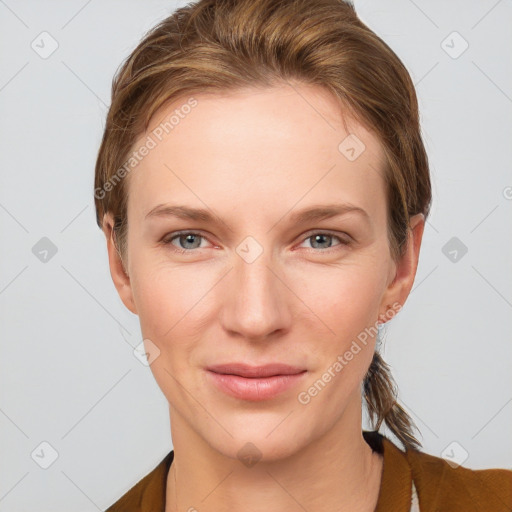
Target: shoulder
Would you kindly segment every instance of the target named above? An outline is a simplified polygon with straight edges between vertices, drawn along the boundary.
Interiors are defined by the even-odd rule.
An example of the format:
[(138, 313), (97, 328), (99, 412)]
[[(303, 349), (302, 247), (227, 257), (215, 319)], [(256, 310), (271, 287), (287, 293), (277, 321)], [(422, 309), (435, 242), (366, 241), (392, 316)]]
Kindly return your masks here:
[(146, 511), (157, 512), (163, 509), (165, 501), (166, 482), (168, 471), (173, 459), (174, 451), (170, 451), (161, 461), (158, 465), (141, 479), (104, 512), (123, 512)]
[(512, 470), (504, 469), (487, 469), (475, 470), (460, 466), (452, 465), (444, 459), (416, 450), (406, 450), (405, 455), (411, 468), (413, 478), (418, 494), (421, 510), (441, 510), (445, 512), (455, 511), (510, 512), (512, 508)]

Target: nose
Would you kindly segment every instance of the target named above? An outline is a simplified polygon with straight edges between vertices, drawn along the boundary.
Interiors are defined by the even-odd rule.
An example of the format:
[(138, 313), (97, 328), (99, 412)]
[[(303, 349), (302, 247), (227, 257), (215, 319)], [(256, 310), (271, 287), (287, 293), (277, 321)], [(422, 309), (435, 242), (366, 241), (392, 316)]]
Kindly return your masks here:
[(286, 278), (281, 267), (273, 263), (264, 251), (254, 260), (236, 256), (234, 260), (234, 267), (225, 283), (225, 300), (219, 316), (225, 330), (244, 339), (255, 341), (264, 341), (275, 336), (277, 332), (284, 333), (290, 329), (292, 318), (292, 309), (293, 294), (287, 286)]

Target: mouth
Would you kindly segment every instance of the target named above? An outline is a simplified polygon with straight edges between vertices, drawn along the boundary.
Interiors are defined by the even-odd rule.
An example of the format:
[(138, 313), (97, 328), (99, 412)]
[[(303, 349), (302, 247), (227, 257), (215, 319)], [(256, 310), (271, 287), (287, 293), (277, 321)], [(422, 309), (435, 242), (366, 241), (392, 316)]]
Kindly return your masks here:
[(211, 366), (206, 369), (209, 377), (220, 390), (236, 398), (249, 401), (261, 401), (273, 398), (298, 384), (307, 372), (305, 369), (285, 364), (275, 363), (262, 366), (252, 366), (241, 363), (230, 363), (228, 364)]
[(207, 370), (220, 374), (231, 375), (235, 375), (247, 378), (263, 378), (282, 375), (295, 375), (307, 371), (303, 368), (280, 363), (274, 363), (258, 366), (252, 366), (242, 363), (228, 363), (208, 367)]

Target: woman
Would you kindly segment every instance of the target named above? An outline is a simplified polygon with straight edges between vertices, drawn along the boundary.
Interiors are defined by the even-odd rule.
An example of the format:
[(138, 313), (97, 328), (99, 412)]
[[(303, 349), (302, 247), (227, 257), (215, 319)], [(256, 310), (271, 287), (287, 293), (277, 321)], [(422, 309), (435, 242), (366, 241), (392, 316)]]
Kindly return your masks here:
[[(148, 363), (169, 404), (173, 449), (156, 467), (107, 510), (112, 511), (235, 511), (348, 510), (352, 511), (467, 510), (502, 511), (512, 508), (512, 470), (468, 470), (422, 452), (410, 417), (397, 403), (392, 376), (378, 352), (378, 326), (394, 318), (405, 302), (414, 282), (425, 221), (432, 201), (427, 157), (420, 133), (417, 99), (409, 74), (393, 51), (358, 19), (352, 5), (338, 0), (202, 0), (180, 9), (153, 29), (127, 59), (114, 80), (111, 105), (96, 165), (95, 192), (97, 219), (106, 236), (112, 279), (125, 306), (139, 316)], [(362, 396), (376, 428), (373, 432), (361, 431)], [(404, 446), (405, 452), (377, 431), (384, 423)]]

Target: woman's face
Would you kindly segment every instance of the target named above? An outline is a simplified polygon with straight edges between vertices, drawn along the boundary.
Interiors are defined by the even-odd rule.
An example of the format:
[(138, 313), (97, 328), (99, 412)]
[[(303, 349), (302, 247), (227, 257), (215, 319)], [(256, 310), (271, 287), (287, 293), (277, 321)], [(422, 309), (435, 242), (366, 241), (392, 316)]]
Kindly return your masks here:
[[(213, 95), (197, 94), (187, 105), (187, 98), (161, 110), (133, 150), (146, 145), (149, 149), (129, 176), (127, 278), (120, 271), (113, 249), (109, 249), (113, 277), (124, 304), (138, 316), (154, 376), (170, 404), (173, 437), (189, 435), (232, 458), (249, 442), (268, 460), (289, 455), (336, 427), (359, 424), (361, 419), (360, 386), (373, 355), (377, 322), (388, 306), (403, 302), (410, 289), (411, 280), (394, 280), (398, 268), (391, 259), (386, 226), (386, 201), (383, 175), (384, 155), (375, 136), (346, 116), (348, 132), (344, 128), (338, 103), (319, 87), (297, 85)], [(209, 370), (212, 366), (234, 363), (258, 366), (279, 363), (295, 367), (295, 377), (274, 377), (258, 381), (245, 377), (224, 377)], [(321, 216), (310, 212), (314, 209), (340, 210), (338, 214)], [(200, 210), (204, 213), (186, 216), (189, 210)]]

